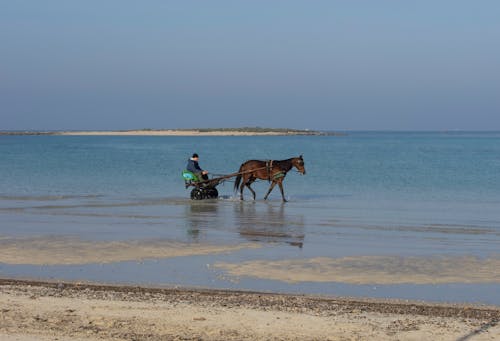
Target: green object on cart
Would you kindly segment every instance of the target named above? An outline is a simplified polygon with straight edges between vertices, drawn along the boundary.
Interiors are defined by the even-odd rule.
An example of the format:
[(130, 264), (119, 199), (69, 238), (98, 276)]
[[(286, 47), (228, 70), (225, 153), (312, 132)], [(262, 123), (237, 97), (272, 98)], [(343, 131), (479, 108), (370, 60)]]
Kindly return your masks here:
[(185, 181), (198, 182), (200, 181), (196, 174), (192, 172), (185, 170), (182, 173), (182, 177), (183, 177)]

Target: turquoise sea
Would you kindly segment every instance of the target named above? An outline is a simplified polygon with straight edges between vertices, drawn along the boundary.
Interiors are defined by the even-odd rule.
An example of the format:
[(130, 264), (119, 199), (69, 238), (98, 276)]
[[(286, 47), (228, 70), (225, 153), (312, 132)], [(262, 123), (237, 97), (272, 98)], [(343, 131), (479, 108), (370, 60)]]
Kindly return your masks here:
[[(162, 286), (208, 287), (346, 296), (378, 297), (457, 302), (477, 302), (500, 305), (500, 132), (349, 132), (344, 136), (191, 137), (101, 136), (0, 136), (0, 277), (97, 281)], [(190, 200), (180, 174), (193, 151), (200, 155), (200, 165), (215, 175), (233, 173), (247, 159), (285, 159), (303, 154), (307, 175), (289, 172), (284, 182), (287, 203), (283, 204), (277, 187), (267, 202), (262, 199), (269, 185), (265, 180), (256, 183), (257, 200), (252, 202), (250, 192), (245, 191), (245, 202), (238, 201), (231, 181), (218, 185), (220, 199), (199, 202)]]

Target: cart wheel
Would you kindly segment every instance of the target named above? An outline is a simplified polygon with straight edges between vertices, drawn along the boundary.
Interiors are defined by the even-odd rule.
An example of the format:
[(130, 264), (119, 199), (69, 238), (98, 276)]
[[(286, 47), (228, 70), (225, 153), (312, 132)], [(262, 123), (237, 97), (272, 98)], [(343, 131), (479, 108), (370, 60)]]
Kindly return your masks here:
[(207, 190), (207, 197), (211, 199), (219, 198), (218, 197), (218, 192), (216, 188), (212, 188)]
[(203, 189), (198, 188), (194, 188), (191, 192), (191, 199), (194, 200), (201, 200), (205, 198), (205, 194), (203, 190)]

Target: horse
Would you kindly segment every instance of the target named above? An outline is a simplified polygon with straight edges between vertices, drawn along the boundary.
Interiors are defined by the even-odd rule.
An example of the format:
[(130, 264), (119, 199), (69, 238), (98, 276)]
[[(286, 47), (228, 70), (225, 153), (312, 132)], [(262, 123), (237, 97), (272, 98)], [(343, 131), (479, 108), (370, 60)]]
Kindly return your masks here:
[(306, 173), (304, 165), (304, 161), (302, 155), (301, 156), (283, 160), (270, 160), (266, 161), (256, 160), (249, 160), (245, 162), (240, 166), (238, 174), (235, 180), (234, 188), (235, 192), (240, 186), (240, 199), (243, 200), (243, 192), (245, 185), (252, 192), (254, 201), (257, 195), (250, 185), (257, 179), (267, 180), (271, 183), (267, 193), (264, 198), (265, 201), (277, 183), (278, 184), (281, 192), (283, 202), (287, 201), (284, 196), (283, 183), (286, 174), (294, 167), (303, 175)]

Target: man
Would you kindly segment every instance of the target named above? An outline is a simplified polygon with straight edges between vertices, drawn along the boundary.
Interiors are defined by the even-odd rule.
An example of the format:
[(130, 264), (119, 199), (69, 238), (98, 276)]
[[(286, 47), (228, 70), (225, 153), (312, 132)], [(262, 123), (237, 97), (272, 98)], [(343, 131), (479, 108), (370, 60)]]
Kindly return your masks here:
[(195, 174), (198, 178), (199, 179), (204, 180), (208, 180), (208, 171), (201, 169), (198, 162), (199, 158), (198, 154), (194, 153), (190, 159), (188, 161), (186, 168), (189, 171)]

